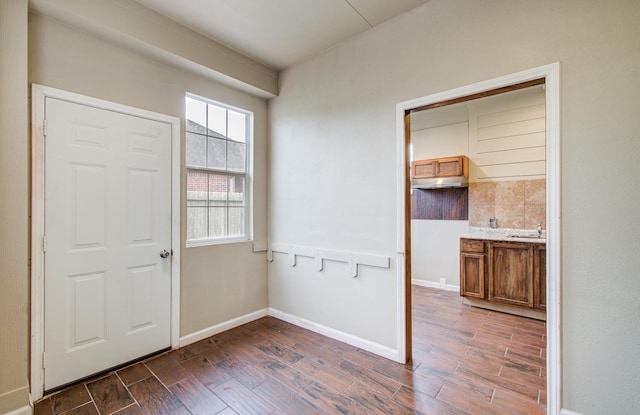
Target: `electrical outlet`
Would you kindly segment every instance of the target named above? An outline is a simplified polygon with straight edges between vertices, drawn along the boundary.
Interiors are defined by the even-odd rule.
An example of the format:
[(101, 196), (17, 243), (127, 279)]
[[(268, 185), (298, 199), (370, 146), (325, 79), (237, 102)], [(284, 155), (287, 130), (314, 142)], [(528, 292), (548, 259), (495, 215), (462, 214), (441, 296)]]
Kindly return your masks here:
[(441, 287), (444, 287), (446, 284), (446, 278), (440, 278), (440, 283)]

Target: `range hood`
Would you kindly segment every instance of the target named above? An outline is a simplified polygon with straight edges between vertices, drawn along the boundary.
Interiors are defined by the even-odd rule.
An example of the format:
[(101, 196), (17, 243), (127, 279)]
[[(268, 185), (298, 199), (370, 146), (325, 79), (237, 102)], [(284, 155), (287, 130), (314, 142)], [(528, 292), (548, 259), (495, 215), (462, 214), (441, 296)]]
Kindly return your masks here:
[(461, 155), (460, 156), (446, 157), (433, 159), (417, 160), (411, 163), (411, 188), (417, 189), (459, 188), (468, 186), (468, 166), (469, 164), (467, 156)]
[(428, 189), (449, 188), (453, 188), (468, 187), (468, 178), (461, 176), (456, 176), (452, 177), (445, 177), (429, 178), (411, 179), (411, 188), (416, 189)]

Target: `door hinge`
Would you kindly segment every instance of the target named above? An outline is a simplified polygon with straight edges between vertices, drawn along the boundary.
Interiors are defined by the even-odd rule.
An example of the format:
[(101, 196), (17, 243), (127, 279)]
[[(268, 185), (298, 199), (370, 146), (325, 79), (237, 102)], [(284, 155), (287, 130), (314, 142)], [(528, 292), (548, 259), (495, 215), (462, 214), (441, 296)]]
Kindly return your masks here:
[(43, 237), (43, 245), (42, 250), (43, 248), (43, 253), (46, 253), (47, 249), (47, 238), (45, 234)]
[(43, 119), (43, 136), (46, 137), (47, 135), (47, 120), (45, 119)]

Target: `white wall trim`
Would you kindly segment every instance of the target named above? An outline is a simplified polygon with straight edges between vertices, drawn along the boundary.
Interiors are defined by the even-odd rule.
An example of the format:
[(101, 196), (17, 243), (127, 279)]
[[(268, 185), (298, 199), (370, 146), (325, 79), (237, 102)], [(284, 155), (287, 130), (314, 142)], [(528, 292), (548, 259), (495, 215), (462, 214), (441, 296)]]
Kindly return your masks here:
[(296, 266), (296, 256), (315, 258), (315, 267), (317, 271), (322, 271), (324, 266), (324, 261), (327, 260), (346, 263), (350, 265), (349, 269), (351, 277), (358, 277), (358, 269), (360, 265), (384, 268), (390, 268), (390, 257), (388, 256), (355, 252), (332, 250), (323, 248), (279, 243), (270, 243), (267, 252), (267, 260), (270, 262), (274, 261), (273, 252), (276, 252), (289, 255), (289, 265)]
[(547, 189), (546, 198), (547, 250), (547, 376), (547, 402), (548, 414), (554, 415), (560, 412), (562, 407), (562, 385), (561, 312), (562, 308), (561, 299), (561, 169), (561, 129), (560, 106), (560, 64), (556, 63), (546, 67), (546, 127), (547, 131), (546, 154), (546, 177)]
[(268, 250), (268, 242), (263, 239), (259, 239), (261, 240), (257, 240), (252, 243), (252, 252), (255, 253), (267, 252)]
[(31, 152), (32, 162), (32, 186), (31, 205), (32, 209), (31, 228), (31, 283), (30, 294), (31, 298), (30, 379), (31, 395), (34, 401), (43, 397), (44, 380), (43, 366), (44, 340), (44, 258), (42, 251), (42, 241), (44, 233), (44, 158), (45, 152), (43, 134), (43, 121), (45, 117), (44, 101), (46, 92), (41, 88), (33, 84), (32, 91), (32, 107), (31, 126), (32, 148)]
[[(547, 218), (547, 394), (547, 413), (551, 415), (559, 415), (561, 411), (561, 364), (562, 360), (561, 341), (561, 223), (560, 211), (561, 189), (560, 164), (561, 157), (560, 148), (560, 63), (554, 63), (547, 65), (430, 95), (398, 103), (396, 107), (397, 222), (397, 252), (401, 257), (409, 247), (405, 247), (405, 185), (407, 168), (404, 155), (405, 139), (405, 128), (404, 121), (405, 111), (422, 106), (532, 80), (544, 78), (546, 86), (546, 142)], [(405, 350), (407, 325), (404, 286), (406, 268), (399, 266), (400, 278), (397, 302), (404, 305), (397, 315), (398, 335), (397, 342), (399, 351)]]
[[(406, 271), (406, 260), (404, 252), (398, 252), (396, 260), (397, 261), (396, 274), (397, 298), (397, 309), (396, 314), (397, 318), (397, 322), (396, 326), (397, 334), (398, 359), (396, 361), (404, 364), (407, 360), (407, 351), (405, 341), (407, 328), (406, 323), (407, 296)], [(404, 223), (403, 226), (402, 235), (404, 235)]]
[(572, 411), (565, 409), (561, 409), (560, 414), (561, 415), (581, 415), (580, 413)]
[(354, 346), (383, 357), (396, 361), (398, 361), (398, 351), (383, 345), (328, 327), (281, 311), (273, 308), (269, 308), (269, 315), (273, 317), (328, 337)]
[(266, 308), (241, 316), (226, 321), (206, 328), (182, 337), (180, 339), (180, 348), (196, 342), (228, 330), (238, 327), (242, 325), (269, 315), (269, 310)]
[(180, 301), (181, 297), (180, 293), (181, 283), (180, 272), (181, 268), (182, 246), (181, 208), (182, 188), (181, 140), (181, 127), (179, 118), (164, 116), (169, 118), (166, 120), (172, 124), (171, 141), (172, 156), (171, 165), (171, 179), (172, 183), (171, 198), (171, 210), (172, 214), (171, 235), (171, 244), (172, 248), (171, 265), (172, 276), (171, 283), (171, 345), (173, 349), (179, 347), (180, 329)]
[(266, 316), (270, 316), (339, 341), (352, 345), (378, 355), (398, 362), (398, 351), (393, 349), (329, 327), (319, 324), (273, 308), (265, 308), (206, 328), (180, 338), (180, 348), (242, 325), (259, 319)]
[(423, 280), (417, 279), (412, 279), (412, 284), (415, 285), (424, 287), (440, 289), (445, 291), (458, 292), (460, 291), (460, 287), (455, 285), (447, 284), (442, 284), (430, 281)]
[(31, 415), (33, 412), (33, 408), (30, 406), (25, 406), (23, 407), (4, 414), (5, 415)]
[(180, 218), (181, 182), (180, 146), (181, 140), (179, 118), (82, 95), (36, 84), (32, 84), (32, 115), (31, 119), (32, 161), (32, 184), (31, 205), (32, 209), (31, 228), (31, 354), (30, 380), (31, 394), (35, 401), (43, 397), (44, 387), (43, 359), (44, 347), (44, 256), (42, 250), (42, 243), (45, 229), (44, 225), (45, 207), (45, 177), (44, 173), (45, 151), (43, 128), (43, 121), (45, 117), (45, 97), (51, 97), (81, 104), (132, 115), (166, 123), (171, 125), (172, 154), (171, 159), (172, 188), (171, 203), (172, 216), (171, 231), (171, 248), (173, 252), (171, 264), (172, 271), (171, 280), (171, 324), (170, 341), (173, 348), (179, 347), (180, 319), (180, 268), (181, 246)]

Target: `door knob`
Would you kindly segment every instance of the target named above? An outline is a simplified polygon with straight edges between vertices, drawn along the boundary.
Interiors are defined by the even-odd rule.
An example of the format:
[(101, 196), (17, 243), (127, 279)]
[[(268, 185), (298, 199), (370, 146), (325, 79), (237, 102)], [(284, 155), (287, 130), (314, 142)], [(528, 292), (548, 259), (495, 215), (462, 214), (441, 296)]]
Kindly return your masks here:
[(170, 252), (166, 250), (162, 250), (160, 253), (160, 257), (162, 258), (166, 258), (170, 256), (171, 254)]

